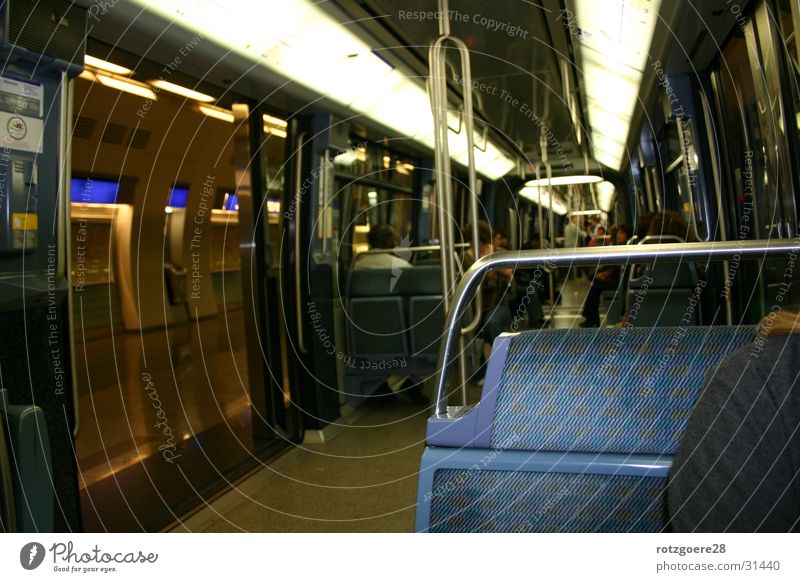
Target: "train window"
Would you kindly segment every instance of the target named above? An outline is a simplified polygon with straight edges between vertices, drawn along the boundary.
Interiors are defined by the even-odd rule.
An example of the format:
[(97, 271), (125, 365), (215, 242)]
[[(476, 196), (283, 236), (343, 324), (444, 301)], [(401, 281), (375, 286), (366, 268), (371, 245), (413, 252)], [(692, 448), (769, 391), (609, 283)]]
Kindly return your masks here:
[(727, 198), (733, 206), (730, 210), (736, 225), (754, 225), (746, 229), (739, 227), (734, 235), (739, 239), (768, 238), (772, 233), (775, 222), (773, 217), (777, 208), (776, 192), (771, 186), (766, 158), (767, 146), (764, 142), (765, 130), (758, 115), (758, 105), (750, 53), (755, 47), (745, 36), (745, 32), (738, 29), (724, 48), (717, 69), (713, 74), (718, 91), (719, 102), (725, 135), (719, 142), (725, 144), (727, 152), (728, 174), (732, 179), (733, 196)]
[(115, 181), (95, 179), (93, 178), (71, 178), (71, 202), (77, 204), (115, 204), (119, 190), (119, 182)]
[(168, 202), (168, 206), (172, 208), (185, 208), (187, 202), (189, 191), (189, 187), (182, 187), (176, 186), (172, 188)]
[[(784, 94), (791, 95), (791, 106), (787, 103), (787, 125), (796, 136), (800, 136), (800, 58), (798, 54), (797, 32), (800, 21), (800, 6), (797, 1), (781, 0), (777, 4), (779, 13), (777, 17), (784, 51), (787, 79), (790, 89)], [(796, 169), (800, 164), (800, 145), (796, 139), (795, 144), (797, 162), (793, 165)]]
[[(785, 47), (773, 15), (767, 3), (763, 3), (756, 8), (754, 20), (757, 29), (758, 63), (760, 67), (756, 75), (756, 94), (758, 101), (758, 112), (765, 130), (764, 139), (767, 151), (775, 153), (767, 157), (769, 172), (770, 186), (777, 194), (777, 215), (774, 223), (780, 236), (789, 237), (797, 235), (797, 215), (793, 184), (797, 183), (796, 169), (790, 160), (789, 145), (787, 105), (792, 112), (794, 107), (784, 102), (783, 91), (783, 74), (781, 54)], [(755, 36), (755, 31), (748, 31), (749, 36)], [(793, 115), (791, 115), (792, 126), (796, 123)], [(751, 41), (750, 46), (755, 46)]]

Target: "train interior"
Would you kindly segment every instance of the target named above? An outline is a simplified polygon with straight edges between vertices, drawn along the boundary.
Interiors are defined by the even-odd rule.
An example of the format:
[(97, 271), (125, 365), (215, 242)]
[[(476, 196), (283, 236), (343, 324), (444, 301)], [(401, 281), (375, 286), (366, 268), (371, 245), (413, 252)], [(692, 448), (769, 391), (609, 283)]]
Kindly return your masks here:
[[(598, 372), (597, 390), (639, 386), (626, 367), (648, 345), (656, 356), (673, 349), (665, 330), (681, 329), (681, 342), (704, 357), (669, 369), (700, 391), (703, 371), (733, 346), (741, 346), (770, 311), (800, 302), (793, 254), (758, 256), (746, 244), (766, 239), (787, 245), (799, 236), (796, 192), (800, 189), (800, 67), (797, 45), (800, 5), (790, 1), (551, 0), (528, 2), (346, 0), (277, 2), (152, 0), (42, 2), (42, 8), (88, 24), (82, 46), (63, 25), (64, 45), (14, 31), (22, 2), (6, 0), (2, 115), (19, 115), (11, 83), (36, 81), (41, 108), (22, 117), (38, 124), (43, 147), (15, 145), (2, 156), (3, 194), (28, 207), (0, 217), (34, 216), (0, 235), (1, 405), (39, 410), (48, 428), (36, 446), (47, 447), (44, 484), (5, 486), (26, 509), (0, 513), (3, 531), (28, 531), (660, 531), (661, 509), (655, 506), (674, 443), (655, 430), (647, 447), (622, 439), (613, 451), (643, 458), (660, 477), (641, 485), (639, 473), (626, 472), (612, 495), (635, 499), (642, 517), (632, 525), (619, 510), (599, 526), (587, 513), (564, 525), (548, 509), (579, 494), (564, 480), (543, 485), (531, 475), (551, 474), (555, 454), (599, 452), (575, 426), (577, 412), (548, 408), (550, 401), (518, 396), (514, 386), (577, 386), (596, 370), (583, 359), (553, 370), (535, 354), (599, 354), (630, 329), (619, 359)], [(677, 262), (622, 258), (612, 267), (600, 255), (624, 249), (646, 252), (648, 243), (741, 244), (744, 251)], [(465, 275), (488, 243), (507, 256), (508, 285), (482, 286), (477, 301), (456, 315), (456, 297), (469, 296)], [(7, 474), (24, 465), (17, 420), (6, 422)], [(593, 246), (586, 258), (511, 264), (534, 251), (562, 252)], [(538, 487), (550, 492), (510, 503), (505, 492)], [(26, 187), (5, 190), (9, 165)], [(589, 481), (599, 499), (611, 495), (601, 481)], [(484, 241), (475, 220), (490, 224), (491, 244)], [(489, 320), (500, 303), (508, 307), (505, 321)], [(39, 52), (49, 58), (46, 69), (29, 65)], [(562, 441), (530, 460), (556, 433)], [(662, 408), (684, 423), (686, 410)], [(502, 469), (519, 476), (513, 483), (498, 477)], [(38, 171), (38, 208), (30, 202)], [(490, 400), (495, 420), (481, 417)]]

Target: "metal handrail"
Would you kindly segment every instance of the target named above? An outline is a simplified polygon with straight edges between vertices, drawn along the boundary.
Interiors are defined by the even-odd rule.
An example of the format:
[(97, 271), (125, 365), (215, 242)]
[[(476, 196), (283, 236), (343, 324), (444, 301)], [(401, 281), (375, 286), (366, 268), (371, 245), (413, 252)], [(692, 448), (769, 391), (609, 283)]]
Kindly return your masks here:
[[(407, 247), (396, 247), (389, 249), (368, 249), (370, 250), (360, 252), (357, 256), (366, 255), (388, 253), (409, 252), (413, 253), (422, 252), (438, 251), (441, 250), (441, 245), (425, 245), (427, 246)], [(469, 243), (458, 243), (452, 246), (456, 248), (465, 248), (470, 246)]]
[(295, 226), (294, 240), (295, 270), (295, 291), (296, 307), (295, 312), (296, 316), (297, 340), (299, 350), (303, 353), (309, 353), (305, 341), (303, 315), (302, 316), (301, 302), (302, 296), (301, 291), (302, 287), (301, 256), (301, 229), (302, 221), (301, 208), (303, 192), (302, 185), (302, 152), (303, 142), (306, 132), (302, 132), (298, 137), (296, 141), (297, 145), (295, 159), (295, 210), (294, 214)]
[[(472, 94), (472, 82), (468, 48), (464, 42), (450, 35), (448, 0), (439, 0), (440, 36), (429, 48), (429, 58), (431, 73), (429, 86), (435, 133), (435, 156), (437, 172), (437, 192), (439, 196), (439, 218), (440, 240), (445, 249), (454, 249), (454, 231), (452, 223), (452, 185), (450, 180), (451, 170), (448, 137), (446, 65), (445, 45), (449, 42), (459, 51), (464, 87), (464, 102), (463, 106), (464, 128), (466, 132), (468, 163), (468, 186), (470, 197), (470, 216), (473, 253), (475, 258), (479, 257), (479, 248), (477, 182), (474, 154), (474, 120)], [(446, 252), (447, 259), (442, 261), (443, 296), (445, 309), (449, 309), (450, 297), (455, 281), (455, 265), (450, 253)], [(471, 333), (479, 325), (482, 312), (482, 298), (479, 292), (475, 300), (475, 314), (472, 321), (462, 330), (462, 334)]]
[[(676, 124), (679, 142), (681, 145), (681, 162), (684, 164), (687, 177), (687, 182), (690, 210), (690, 218), (695, 227), (695, 231), (698, 238), (703, 242), (708, 242), (712, 239), (711, 224), (711, 219), (707, 200), (703, 200), (701, 196), (698, 199), (698, 207), (702, 202), (704, 219), (703, 228), (705, 229), (705, 233), (702, 237), (699, 231), (700, 224), (697, 220), (695, 209), (695, 195), (691, 177), (692, 168), (685, 145), (686, 141), (683, 124), (679, 120)], [(691, 137), (694, 141), (694, 132)], [(691, 146), (694, 147), (694, 142)]]
[(329, 232), (329, 226), (332, 230), (332, 225), (329, 225), (328, 215), (328, 207), (329, 201), (328, 197), (331, 191), (329, 181), (332, 175), (330, 150), (326, 148), (323, 153), (321, 160), (319, 178), (319, 193), (322, 204), (322, 212), (321, 217), (322, 223), (321, 227), (322, 239), (322, 247), (320, 256), (316, 260), (320, 262), (326, 259), (328, 254), (328, 239), (332, 232)]
[[(0, 514), (4, 515), (4, 525), (6, 529), (6, 533), (13, 532), (17, 530), (16, 524), (15, 505), (10, 456), (8, 452), (11, 445), (10, 438), (7, 442), (5, 431), (5, 426), (9, 425), (8, 419), (4, 412), (4, 402), (0, 402), (0, 491), (3, 495), (0, 498)], [(0, 399), (5, 399), (4, 393), (0, 391)]]
[[(464, 84), (463, 96), (464, 100), (463, 108), (467, 145), (468, 186), (470, 201), (470, 218), (474, 260), (480, 257), (480, 247), (478, 223), (478, 204), (476, 188), (477, 180), (474, 155), (474, 124), (472, 94), (472, 83), (468, 49), (463, 41), (450, 35), (448, 0), (439, 0), (439, 28), (440, 36), (431, 46), (429, 52), (430, 70), (429, 87), (435, 134), (434, 143), (437, 193), (439, 201), (438, 208), (440, 240), (443, 247), (442, 260), (443, 301), (445, 310), (449, 309), (450, 299), (456, 279), (454, 252), (455, 235), (452, 218), (454, 216), (449, 145), (445, 45), (449, 42), (456, 47), (459, 53)], [(475, 312), (472, 320), (461, 332), (461, 340), (463, 349), (463, 336), (473, 332), (479, 326), (482, 313), (482, 298), (479, 290), (475, 299)], [(463, 383), (462, 398), (465, 406), (467, 401), (466, 384), (466, 360), (462, 357), (458, 362)]]
[(759, 259), (769, 256), (800, 252), (800, 239), (764, 240), (703, 243), (661, 244), (571, 249), (559, 249), (496, 253), (482, 258), (472, 265), (461, 280), (454, 294), (452, 304), (448, 312), (437, 366), (435, 415), (447, 417), (447, 387), (449, 382), (451, 364), (459, 355), (455, 351), (457, 341), (460, 337), (457, 331), (459, 322), (486, 273), (494, 269), (515, 268), (535, 269), (546, 264), (553, 266), (585, 266), (635, 263), (657, 259), (666, 262), (723, 260), (735, 257)]

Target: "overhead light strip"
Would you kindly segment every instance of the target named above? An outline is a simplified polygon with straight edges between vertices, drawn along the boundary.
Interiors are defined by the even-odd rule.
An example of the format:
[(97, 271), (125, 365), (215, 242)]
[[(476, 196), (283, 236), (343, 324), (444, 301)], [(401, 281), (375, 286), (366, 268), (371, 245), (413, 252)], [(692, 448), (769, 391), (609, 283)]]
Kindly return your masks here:
[(575, 0), (577, 25), (583, 33), (580, 42), (588, 115), (593, 136), (601, 135), (592, 140), (592, 147), (596, 161), (618, 170), (625, 156), (625, 149), (632, 119), (635, 110), (659, 11), (661, 0), (609, 0), (602, 2), (595, 0)]
[(157, 97), (154, 91), (148, 86), (142, 83), (137, 82), (130, 79), (113, 76), (109, 74), (97, 73), (94, 78), (104, 85), (121, 91), (129, 93), (155, 101)]
[(153, 86), (196, 101), (208, 103), (216, 101), (214, 97), (199, 92), (192, 89), (181, 86), (162, 79), (158, 79), (150, 82)]
[(134, 72), (130, 69), (90, 55), (86, 54), (84, 57), (84, 64), (87, 66), (120, 75), (129, 75)]
[[(205, 38), (263, 65), (283, 76), (314, 91), (430, 148), (434, 147), (434, 131), (429, 99), (424, 87), (395, 69), (374, 53), (371, 47), (308, 0), (228, 0), (224, 4), (211, 0), (132, 0), (137, 4), (194, 32), (202, 32)], [(491, 179), (498, 179), (515, 168), (515, 164), (496, 145), (488, 143), (485, 151), (475, 149), (476, 170)], [(468, 152), (462, 150), (453, 159), (466, 166)], [(450, 138), (455, 146), (464, 137), (451, 133)]]

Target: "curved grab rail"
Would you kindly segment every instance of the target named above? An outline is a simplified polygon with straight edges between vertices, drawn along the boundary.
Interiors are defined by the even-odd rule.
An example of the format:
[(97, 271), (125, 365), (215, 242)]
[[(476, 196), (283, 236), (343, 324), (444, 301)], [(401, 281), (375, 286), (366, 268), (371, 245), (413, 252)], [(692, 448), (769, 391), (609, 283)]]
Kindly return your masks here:
[(486, 273), (492, 270), (507, 268), (524, 268), (533, 269), (544, 266), (587, 266), (617, 264), (646, 261), (655, 259), (666, 262), (723, 260), (735, 257), (756, 259), (772, 256), (800, 252), (800, 239), (775, 239), (765, 240), (704, 243), (634, 245), (620, 245), (618, 251), (613, 247), (606, 247), (571, 249), (558, 249), (497, 253), (481, 258), (468, 269), (455, 291), (445, 324), (444, 337), (439, 355), (436, 379), (436, 402), (435, 415), (447, 417), (447, 387), (450, 377), (450, 365), (457, 359), (456, 346), (460, 333), (459, 322)]

